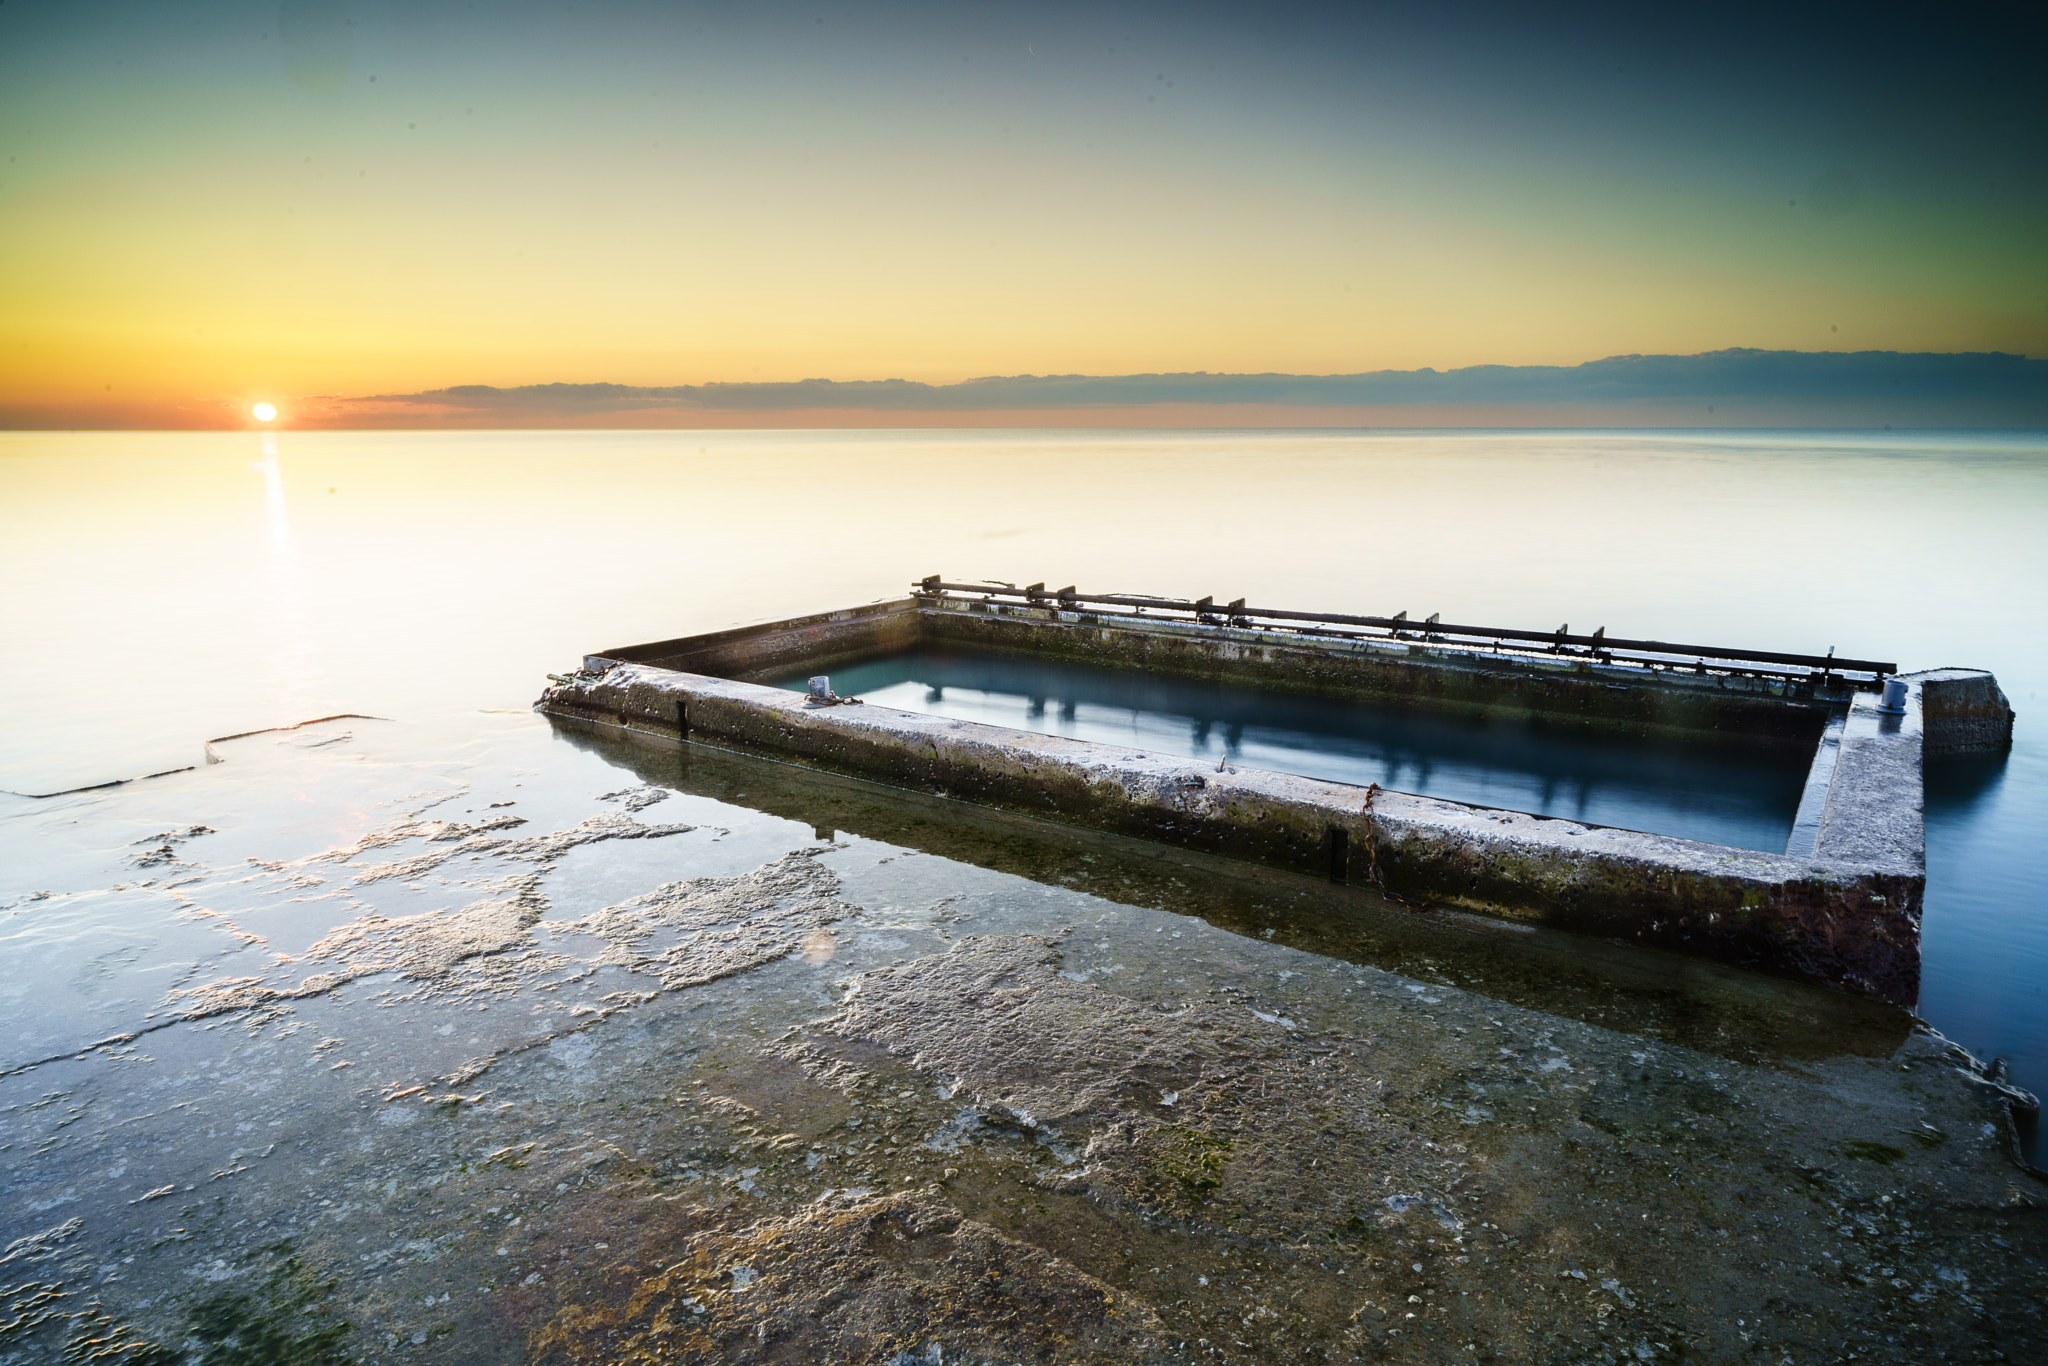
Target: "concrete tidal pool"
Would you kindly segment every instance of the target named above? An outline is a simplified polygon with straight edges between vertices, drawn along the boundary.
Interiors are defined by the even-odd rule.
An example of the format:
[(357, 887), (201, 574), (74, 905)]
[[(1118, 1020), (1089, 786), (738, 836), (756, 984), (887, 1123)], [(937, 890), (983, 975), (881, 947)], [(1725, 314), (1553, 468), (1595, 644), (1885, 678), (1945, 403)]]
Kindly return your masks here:
[[(1919, 914), (1925, 886), (1921, 766), (1925, 752), (2009, 743), (2012, 713), (1989, 675), (1960, 669), (1899, 676), (1896, 664), (1684, 646), (1559, 632), (1543, 633), (1255, 609), (1244, 606), (957, 585), (926, 579), (912, 598), (734, 631), (605, 651), (543, 693), (542, 710), (784, 759), (1377, 888), (1398, 898), (1469, 909), (1793, 975), (1904, 1004), (1917, 994)], [(1770, 776), (1773, 755), (1790, 798), (1786, 758), (1806, 768), (1782, 853), (1555, 817), (1224, 762), (1215, 765), (1137, 748), (790, 692), (765, 685), (794, 674), (952, 650), (1250, 688), (1314, 700), (1328, 716), (1362, 704), (1403, 706), (1419, 718), (1409, 729), (1511, 725), (1577, 731), (1599, 743), (1716, 751), (1721, 771)], [(1680, 808), (1684, 768), (1667, 772), (1665, 812)]]

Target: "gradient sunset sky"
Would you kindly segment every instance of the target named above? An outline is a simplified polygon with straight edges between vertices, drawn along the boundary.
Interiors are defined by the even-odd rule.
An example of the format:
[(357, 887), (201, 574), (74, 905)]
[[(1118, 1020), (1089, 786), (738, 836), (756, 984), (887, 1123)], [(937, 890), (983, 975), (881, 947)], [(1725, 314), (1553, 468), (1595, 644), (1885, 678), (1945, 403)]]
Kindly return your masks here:
[(982, 375), (1193, 371), (1334, 373), (1498, 363), (1570, 365), (1608, 355), (1721, 349), (1991, 351), (2048, 357), (2048, 25), (2038, 4), (1935, 7), (743, 3), (7, 0), (0, 2), (0, 409), (141, 414), (489, 384), (608, 381), (628, 385), (895, 377), (941, 383)]

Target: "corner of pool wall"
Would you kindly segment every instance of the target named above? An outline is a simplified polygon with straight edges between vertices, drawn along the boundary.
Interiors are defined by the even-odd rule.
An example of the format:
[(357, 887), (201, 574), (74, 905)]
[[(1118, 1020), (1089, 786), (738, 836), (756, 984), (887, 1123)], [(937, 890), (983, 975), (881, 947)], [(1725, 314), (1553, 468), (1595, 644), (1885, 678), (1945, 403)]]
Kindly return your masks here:
[(1788, 852), (1823, 859), (1887, 866), (1924, 866), (1925, 762), (1949, 756), (2004, 753), (2011, 747), (2015, 714), (1993, 675), (1985, 670), (1949, 667), (1894, 676), (1880, 694), (1859, 694), (1823, 734), (1815, 767)]
[(1903, 676), (1918, 687), (1924, 720), (1926, 752), (1931, 756), (2004, 753), (2012, 747), (2016, 713), (1991, 672), (1975, 668), (1943, 667)]

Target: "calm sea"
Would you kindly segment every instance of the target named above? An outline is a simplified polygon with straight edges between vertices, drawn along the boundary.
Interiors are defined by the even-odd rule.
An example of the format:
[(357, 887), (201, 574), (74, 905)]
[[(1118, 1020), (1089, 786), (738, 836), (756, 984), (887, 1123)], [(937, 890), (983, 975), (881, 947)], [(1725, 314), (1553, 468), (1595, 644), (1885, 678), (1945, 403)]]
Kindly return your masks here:
[[(1994, 669), (2021, 716), (2011, 757), (1939, 770), (1931, 783), (1923, 1015), (1978, 1053), (2010, 1057), (2023, 1084), (2048, 1084), (2048, 881), (2038, 856), (2048, 827), (2048, 762), (2038, 696), (2048, 682), (2048, 434), (1547, 432), (236, 433), (0, 435), (0, 544), (6, 545), (0, 787), (34, 794), (198, 763), (206, 739), (345, 711), (427, 722), (528, 707), (545, 680), (592, 650), (890, 596), (930, 573), (1330, 609), (1657, 637)], [(9, 841), (9, 891), (38, 883), (36, 843)], [(0, 797), (0, 823), (23, 820), (34, 804)], [(18, 942), (39, 933), (26, 911), (11, 918)]]

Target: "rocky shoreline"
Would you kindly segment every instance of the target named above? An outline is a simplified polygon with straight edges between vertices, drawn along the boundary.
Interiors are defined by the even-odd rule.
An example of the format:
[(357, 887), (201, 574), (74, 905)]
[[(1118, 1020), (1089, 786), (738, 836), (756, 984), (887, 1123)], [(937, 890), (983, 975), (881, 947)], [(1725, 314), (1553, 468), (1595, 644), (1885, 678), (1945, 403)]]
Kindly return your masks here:
[[(34, 818), (56, 886), (6, 893), (11, 923), (139, 926), (168, 944), (110, 966), (77, 1039), (22, 1033), (0, 1082), (0, 1142), (9, 1154), (0, 1360), (225, 1361), (228, 1347), (321, 1362), (1646, 1362), (2023, 1361), (2048, 1334), (2048, 1185), (2013, 1161), (2011, 1094), (1960, 1049), (1887, 1007), (1629, 949), (1470, 924), (1335, 886), (989, 812), (952, 820), (932, 800), (742, 758), (568, 736), (522, 716), (452, 738), (372, 728), (241, 741), (206, 771), (82, 798)], [(17, 958), (45, 977), (74, 972), (56, 939)]]

